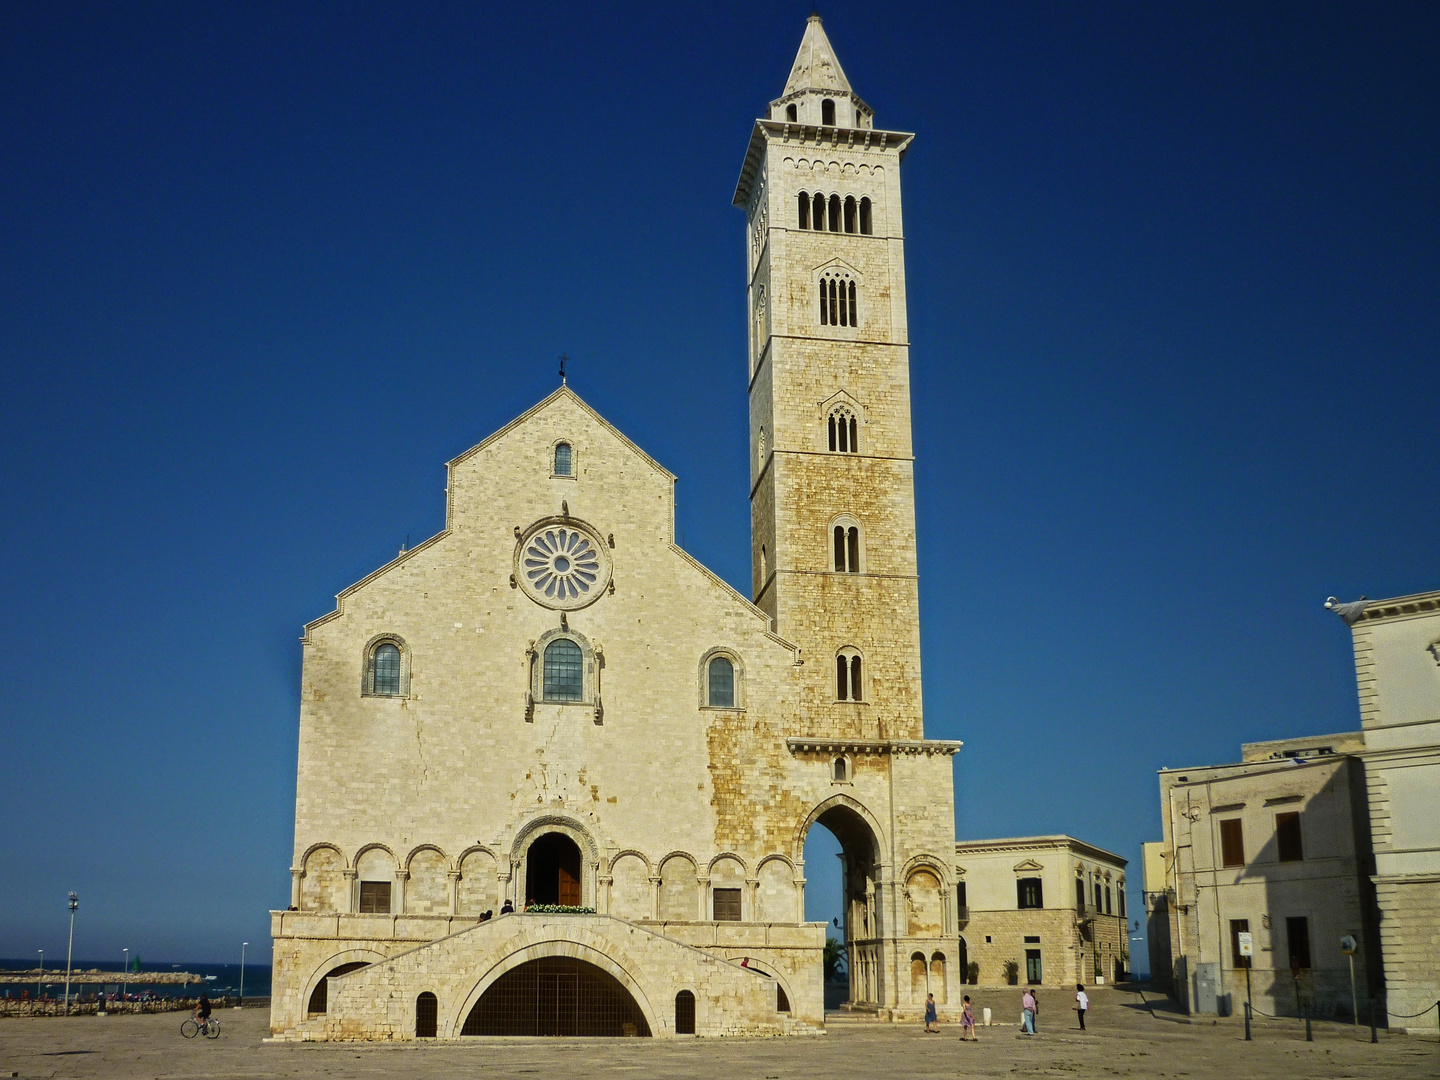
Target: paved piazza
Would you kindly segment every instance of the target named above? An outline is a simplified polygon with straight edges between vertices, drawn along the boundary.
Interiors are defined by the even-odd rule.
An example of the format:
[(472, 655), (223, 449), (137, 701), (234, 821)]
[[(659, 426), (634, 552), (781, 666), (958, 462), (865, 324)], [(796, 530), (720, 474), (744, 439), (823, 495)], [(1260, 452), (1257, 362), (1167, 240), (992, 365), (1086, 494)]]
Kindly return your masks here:
[[(946, 1024), (941, 1035), (926, 1035), (916, 1026), (834, 1021), (824, 1036), (762, 1039), (472, 1039), (460, 1044), (265, 1043), (268, 1010), (219, 1011), (223, 1033), (217, 1041), (185, 1040), (178, 1035), (183, 1013), (95, 1019), (0, 1019), (0, 1076), (138, 1078), (378, 1076), (425, 1077), (555, 1075), (776, 1080), (816, 1077), (1008, 1077), (1012, 1075), (1087, 1077), (1247, 1077), (1320, 1078), (1402, 1076), (1409, 1078), (1440, 1076), (1440, 1041), (1434, 1036), (1387, 1035), (1372, 1047), (1367, 1030), (1329, 1023), (1315, 1025), (1315, 1042), (1306, 1044), (1298, 1024), (1266, 1022), (1248, 1046), (1236, 1021), (1191, 1022), (1164, 1008), (1164, 1000), (1132, 992), (1095, 990), (1088, 1033), (1080, 1034), (1058, 991), (1042, 992), (1039, 1037), (1021, 1038), (1013, 1025), (982, 1030), (979, 1045), (961, 1045), (956, 1026)], [(1018, 1012), (1017, 995), (981, 989), (971, 997), (1006, 1013)]]

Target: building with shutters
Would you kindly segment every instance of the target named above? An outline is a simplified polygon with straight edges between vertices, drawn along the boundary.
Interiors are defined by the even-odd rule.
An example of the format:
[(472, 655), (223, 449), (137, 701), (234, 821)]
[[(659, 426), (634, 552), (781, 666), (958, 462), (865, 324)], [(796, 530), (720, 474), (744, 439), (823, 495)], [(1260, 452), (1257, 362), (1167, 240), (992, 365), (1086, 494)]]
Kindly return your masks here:
[[(1368, 876), (1370, 833), (1359, 732), (1243, 745), (1241, 763), (1159, 771), (1163, 841), (1147, 852), (1146, 896), (1153, 979), (1167, 986), (1189, 1012), (1239, 1014), (1248, 994), (1263, 1014), (1296, 1016), (1303, 1008), (1319, 1018), (1353, 1018), (1352, 1007), (1368, 1018), (1368, 1003), (1382, 994), (1374, 891)], [(1355, 997), (1352, 1005), (1349, 956), (1342, 951), (1342, 938), (1354, 938)], [(1252, 935), (1253, 956), (1241, 956), (1240, 933)]]
[(746, 216), (752, 541), (752, 594), (741, 595), (675, 544), (674, 476), (564, 386), (447, 464), (446, 528), (339, 594), (335, 610), (305, 627), (291, 905), (274, 913), (273, 1035), (288, 1039), (401, 1039), (505, 1034), (708, 1035), (813, 1032), (823, 1024), (822, 954), (827, 926), (804, 921), (806, 835), (827, 827), (842, 847), (850, 1007), (892, 1018), (918, 1016), (929, 991), (953, 1010), (958, 978), (952, 757), (961, 744), (925, 739), (922, 711), (900, 165), (913, 136), (883, 129), (848, 82), (817, 17), (811, 17), (784, 91), (754, 125), (733, 200)]
[(973, 985), (998, 986), (1015, 983), (1040, 986), (1108, 985), (1125, 978), (1129, 961), (1125, 858), (1065, 835), (957, 842), (955, 846), (957, 910), (960, 937), (956, 953), (963, 970), (974, 972)]

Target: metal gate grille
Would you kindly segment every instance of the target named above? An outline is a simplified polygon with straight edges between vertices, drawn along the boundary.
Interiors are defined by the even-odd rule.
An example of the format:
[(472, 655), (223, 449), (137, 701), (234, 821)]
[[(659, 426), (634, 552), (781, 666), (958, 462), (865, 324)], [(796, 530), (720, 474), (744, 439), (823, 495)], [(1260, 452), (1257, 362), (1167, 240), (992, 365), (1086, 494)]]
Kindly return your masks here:
[(473, 1007), (460, 1033), (465, 1036), (495, 1035), (510, 1036), (650, 1036), (649, 1028), (636, 1002), (616, 979), (593, 965), (568, 958), (545, 958), (525, 963), (498, 979)]
[(417, 997), (416, 1006), (416, 1029), (415, 1033), (417, 1038), (433, 1038), (437, 1036), (438, 1004), (436, 996), (429, 992), (423, 992)]

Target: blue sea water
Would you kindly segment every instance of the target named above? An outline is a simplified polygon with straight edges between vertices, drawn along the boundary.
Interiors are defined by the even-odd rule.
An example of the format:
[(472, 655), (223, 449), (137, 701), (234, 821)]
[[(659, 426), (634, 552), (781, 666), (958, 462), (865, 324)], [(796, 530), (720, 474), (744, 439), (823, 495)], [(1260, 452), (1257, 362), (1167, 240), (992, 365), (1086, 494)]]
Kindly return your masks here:
[[(141, 974), (148, 972), (187, 972), (205, 977), (204, 984), (130, 984), (133, 992), (147, 990), (158, 996), (175, 996), (194, 997), (202, 987), (209, 996), (238, 995), (240, 988), (240, 965), (197, 962), (151, 962), (141, 958)], [(272, 967), (268, 964), (252, 964), (247, 961), (244, 968), (244, 997), (266, 997), (270, 995)], [(121, 960), (101, 961), (77, 958), (72, 965), (74, 970), (100, 970), (115, 973), (115, 984), (123, 980)], [(47, 993), (57, 996), (63, 993), (65, 970), (63, 961), (58, 968), (47, 963), (43, 984)], [(0, 971), (26, 971), (35, 969), (36, 960), (0, 958)], [(8, 983), (0, 987), (0, 997), (8, 989), (15, 996), (28, 987), (24, 984)], [(33, 995), (35, 989), (32, 983), (28, 988)]]

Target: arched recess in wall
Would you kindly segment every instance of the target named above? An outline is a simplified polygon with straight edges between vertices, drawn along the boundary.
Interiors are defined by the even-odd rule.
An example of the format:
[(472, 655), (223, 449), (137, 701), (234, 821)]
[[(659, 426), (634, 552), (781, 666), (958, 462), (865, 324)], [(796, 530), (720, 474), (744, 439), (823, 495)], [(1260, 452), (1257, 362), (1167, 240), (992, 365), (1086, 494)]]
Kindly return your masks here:
[(311, 847), (302, 860), (302, 874), (299, 906), (302, 911), (320, 911), (343, 912), (349, 910), (347, 862), (337, 847), (327, 844), (319, 844)]
[(408, 875), (405, 881), (405, 912), (409, 914), (448, 915), (451, 907), (450, 896), (449, 861), (440, 849), (432, 845), (420, 845), (407, 856), (406, 868)]

